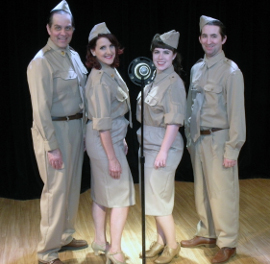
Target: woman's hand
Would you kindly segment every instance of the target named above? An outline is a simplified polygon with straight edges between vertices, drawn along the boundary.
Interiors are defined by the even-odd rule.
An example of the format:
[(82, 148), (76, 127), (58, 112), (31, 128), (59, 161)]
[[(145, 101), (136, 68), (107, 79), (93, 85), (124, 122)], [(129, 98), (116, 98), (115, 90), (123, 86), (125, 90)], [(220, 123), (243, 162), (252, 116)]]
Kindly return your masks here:
[(166, 151), (159, 151), (159, 152), (155, 160), (154, 165), (155, 169), (161, 168), (162, 167), (166, 167), (166, 165), (167, 155), (168, 155)]
[(102, 144), (103, 147), (107, 156), (109, 164), (109, 174), (112, 178), (117, 179), (119, 179), (122, 172), (122, 169), (120, 164), (115, 154), (115, 153), (112, 141), (110, 130), (105, 130), (107, 131), (100, 131), (100, 136)]
[(168, 152), (172, 144), (175, 139), (178, 132), (179, 126), (180, 125), (167, 125), (165, 135), (162, 142), (160, 150), (155, 160), (154, 165), (155, 169), (157, 169), (161, 167), (165, 167), (166, 165), (167, 158), (168, 154)]
[(109, 173), (111, 177), (115, 179), (119, 179), (122, 172), (122, 169), (120, 164), (118, 160), (116, 159), (118, 158), (114, 158), (110, 160), (109, 161)]

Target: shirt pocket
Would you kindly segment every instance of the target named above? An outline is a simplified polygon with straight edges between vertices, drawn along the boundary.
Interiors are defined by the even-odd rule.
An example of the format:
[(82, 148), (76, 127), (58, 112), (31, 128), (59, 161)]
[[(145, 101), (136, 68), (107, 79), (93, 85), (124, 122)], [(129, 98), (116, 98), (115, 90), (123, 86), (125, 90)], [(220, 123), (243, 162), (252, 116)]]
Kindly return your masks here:
[(125, 92), (122, 88), (118, 86), (117, 89), (116, 95), (116, 99), (120, 102), (123, 102), (128, 99), (128, 96), (127, 92)]
[[(158, 97), (154, 97), (150, 95), (152, 94), (148, 94), (145, 99), (144, 101), (145, 103), (145, 109), (151, 113), (152, 116), (152, 114), (159, 115), (163, 114), (162, 115), (163, 117), (164, 111), (164, 107), (160, 102), (158, 99)], [(154, 119), (158, 117), (153, 117)]]
[(77, 76), (76, 72), (72, 70), (68, 71), (62, 72), (56, 72), (54, 75), (54, 86), (55, 92), (59, 94), (62, 93), (67, 93), (74, 92), (78, 89), (78, 85)]

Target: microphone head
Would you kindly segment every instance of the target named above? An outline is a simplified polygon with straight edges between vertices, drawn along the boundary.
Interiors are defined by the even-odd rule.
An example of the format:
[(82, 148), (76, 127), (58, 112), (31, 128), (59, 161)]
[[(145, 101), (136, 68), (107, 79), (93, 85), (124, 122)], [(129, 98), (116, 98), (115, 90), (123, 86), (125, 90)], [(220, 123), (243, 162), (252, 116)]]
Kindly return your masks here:
[(153, 81), (153, 80), (155, 76), (155, 69), (156, 69), (154, 64), (149, 58), (143, 57), (138, 57), (131, 62), (128, 68), (128, 73), (131, 81), (135, 84), (139, 86), (141, 85), (141, 81), (143, 77), (145, 83), (147, 84)]
[(142, 65), (139, 69), (139, 74), (142, 76), (146, 76), (149, 72), (149, 68), (147, 66), (149, 65)]

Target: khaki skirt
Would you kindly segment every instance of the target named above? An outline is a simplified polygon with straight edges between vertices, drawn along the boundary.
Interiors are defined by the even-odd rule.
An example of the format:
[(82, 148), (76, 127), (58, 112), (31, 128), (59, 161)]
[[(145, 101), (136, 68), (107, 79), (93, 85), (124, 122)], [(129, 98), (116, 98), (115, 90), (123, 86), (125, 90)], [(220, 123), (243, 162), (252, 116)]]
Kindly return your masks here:
[[(145, 162), (144, 166), (145, 176), (145, 211), (146, 215), (160, 216), (164, 216), (172, 214), (173, 209), (174, 205), (175, 187), (174, 183), (175, 179), (175, 172), (179, 164), (182, 157), (184, 143), (181, 134), (179, 133), (176, 138), (168, 152), (168, 156), (166, 164), (166, 167), (157, 169), (154, 168), (154, 163), (160, 148), (163, 139), (165, 134), (166, 129), (161, 127), (144, 126), (144, 150)], [(141, 138), (141, 134), (140, 128), (137, 132), (139, 143)], [(139, 154), (140, 156), (140, 149)], [(140, 179), (141, 181), (141, 174)]]
[(135, 197), (134, 184), (130, 169), (124, 151), (124, 146), (123, 141), (126, 135), (127, 129), (129, 122), (124, 117), (120, 117), (113, 120), (112, 123), (111, 135), (114, 149), (116, 156), (122, 167), (122, 173), (119, 180), (112, 178), (109, 174), (109, 165), (108, 160), (100, 139), (99, 131), (93, 129), (91, 120), (86, 127), (86, 147), (89, 158), (90, 156), (91, 174), (91, 196), (94, 202), (98, 204), (109, 208), (130, 206), (135, 204)]

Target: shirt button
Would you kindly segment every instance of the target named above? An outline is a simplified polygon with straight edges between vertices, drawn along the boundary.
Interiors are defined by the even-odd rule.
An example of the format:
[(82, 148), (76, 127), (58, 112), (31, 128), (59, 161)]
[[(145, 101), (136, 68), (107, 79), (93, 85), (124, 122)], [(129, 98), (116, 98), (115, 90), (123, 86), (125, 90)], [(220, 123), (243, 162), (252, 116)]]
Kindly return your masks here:
[(65, 52), (63, 51), (60, 52), (62, 53), (60, 54), (65, 55)]

